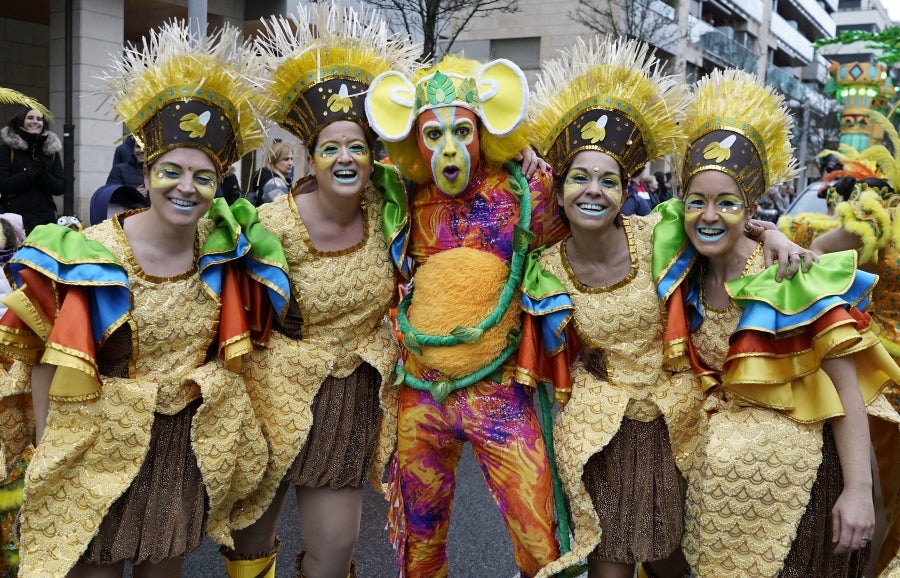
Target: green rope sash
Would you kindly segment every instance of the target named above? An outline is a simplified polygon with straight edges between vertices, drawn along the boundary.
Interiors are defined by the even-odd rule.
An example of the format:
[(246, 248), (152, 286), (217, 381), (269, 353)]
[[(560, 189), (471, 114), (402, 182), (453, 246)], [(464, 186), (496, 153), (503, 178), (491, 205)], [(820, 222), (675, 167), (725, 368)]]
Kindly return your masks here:
[[(519, 223), (514, 227), (513, 250), (508, 276), (494, 309), (475, 327), (456, 327), (447, 335), (426, 334), (413, 328), (409, 322), (408, 311), (411, 302), (412, 290), (404, 297), (398, 307), (397, 314), (398, 327), (404, 336), (403, 345), (414, 354), (421, 354), (423, 346), (432, 347), (446, 347), (479, 341), (485, 332), (498, 324), (511, 305), (521, 284), (526, 252), (536, 236), (530, 231), (531, 209), (531, 199), (529, 185), (517, 163), (507, 163), (503, 165), (510, 174), (510, 189), (519, 199)], [(429, 381), (414, 377), (398, 364), (396, 384), (404, 383), (413, 388), (430, 392), (436, 401), (441, 402), (451, 392), (471, 385), (498, 371), (507, 358), (517, 349), (521, 336), (520, 331), (513, 331), (507, 335), (507, 344), (497, 358), (482, 368), (464, 377), (449, 380)]]

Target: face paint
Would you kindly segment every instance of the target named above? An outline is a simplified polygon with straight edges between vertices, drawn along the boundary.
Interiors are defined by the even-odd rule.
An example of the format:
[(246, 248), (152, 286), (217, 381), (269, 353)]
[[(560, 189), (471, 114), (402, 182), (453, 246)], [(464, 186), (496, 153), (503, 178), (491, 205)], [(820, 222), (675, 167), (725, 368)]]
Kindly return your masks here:
[(618, 166), (613, 158), (599, 151), (583, 151), (576, 156), (564, 180), (562, 188), (564, 199), (589, 189), (600, 192), (605, 195), (616, 209), (620, 208), (623, 200), (623, 188)]
[(333, 166), (344, 152), (352, 157), (358, 164), (368, 166), (371, 162), (371, 152), (368, 145), (365, 141), (355, 139), (346, 143), (346, 137), (342, 137), (341, 142), (331, 141), (321, 143), (314, 149), (313, 160), (320, 171), (329, 172)]
[(744, 219), (745, 206), (741, 197), (733, 193), (725, 192), (717, 194), (698, 192), (690, 192), (685, 198), (685, 219), (693, 220), (698, 219), (709, 204), (713, 204), (714, 209), (723, 220), (730, 224), (735, 224)]
[[(185, 171), (180, 165), (163, 162), (154, 166), (150, 174), (150, 184), (153, 189), (169, 189), (178, 185)], [(215, 172), (211, 170), (194, 170), (193, 167), (188, 167), (186, 172), (192, 175), (192, 181), (197, 191), (204, 199), (209, 200), (214, 199), (218, 184), (218, 178)]]
[(417, 124), (419, 130), (417, 134), (417, 142), (423, 158), (429, 165), (435, 182), (443, 193), (451, 196), (458, 195), (466, 189), (472, 174), (477, 170), (480, 160), (480, 144), (475, 113), (465, 108), (454, 106), (448, 106), (425, 111), (418, 117)]

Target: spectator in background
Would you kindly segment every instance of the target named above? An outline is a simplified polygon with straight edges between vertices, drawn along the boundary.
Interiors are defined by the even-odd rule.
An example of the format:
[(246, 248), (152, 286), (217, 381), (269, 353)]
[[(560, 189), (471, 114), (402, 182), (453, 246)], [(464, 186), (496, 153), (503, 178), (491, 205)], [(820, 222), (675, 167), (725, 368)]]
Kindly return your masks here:
[(257, 206), (271, 201), (275, 198), (288, 192), (291, 184), (289, 176), (294, 166), (294, 153), (290, 146), (280, 141), (276, 141), (267, 152), (265, 165), (258, 170), (251, 182), (251, 191), (247, 199)]
[(134, 188), (143, 195), (148, 195), (144, 181), (144, 152), (142, 146), (131, 136), (130, 140), (132, 153), (125, 162), (121, 162), (114, 164), (107, 178), (106, 185), (127, 185)]
[(224, 198), (229, 205), (242, 196), (242, 192), (241, 185), (235, 170), (235, 166), (231, 165), (219, 186), (216, 196)]
[(630, 178), (628, 182), (628, 191), (622, 204), (620, 211), (623, 216), (635, 215), (644, 216), (650, 213), (652, 209), (649, 195), (643, 182), (641, 177), (643, 173), (643, 169)]
[(786, 185), (772, 187), (769, 192), (769, 196), (773, 200), (775, 208), (778, 210), (779, 214), (784, 214), (794, 199), (789, 195)]
[(63, 195), (65, 184), (60, 154), (63, 145), (59, 137), (49, 130), (50, 124), (40, 111), (23, 107), (0, 131), (0, 211), (21, 214), (26, 234), (39, 224), (54, 223), (57, 219), (55, 203), (53, 197)]
[(663, 202), (672, 197), (672, 191), (667, 181), (666, 173), (660, 171), (654, 172), (654, 177), (657, 184), (657, 194), (659, 202)]
[(117, 164), (129, 161), (133, 155), (134, 139), (133, 134), (128, 134), (119, 145), (115, 148), (112, 164), (113, 167)]
[(658, 184), (654, 176), (648, 174), (643, 177), (643, 182), (649, 196), (649, 201), (652, 208), (659, 204), (660, 200), (658, 189)]

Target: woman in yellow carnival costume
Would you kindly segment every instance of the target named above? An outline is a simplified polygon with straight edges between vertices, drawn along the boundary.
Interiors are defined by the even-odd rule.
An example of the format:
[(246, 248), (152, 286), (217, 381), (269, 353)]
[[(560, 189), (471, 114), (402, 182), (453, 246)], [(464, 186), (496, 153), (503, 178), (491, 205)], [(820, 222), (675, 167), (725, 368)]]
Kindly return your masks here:
[(374, 137), (365, 118), (364, 100), (367, 87), (378, 74), (392, 69), (408, 74), (419, 48), (403, 37), (389, 35), (379, 14), (332, 3), (300, 8), (294, 17), (266, 20), (264, 36), (258, 44), (269, 67), (276, 122), (303, 142), (309, 152), (310, 176), (300, 181), (291, 192), (259, 208), (259, 219), (282, 243), (288, 260), (291, 294), (286, 318), (277, 320), (268, 347), (254, 351), (247, 366), (247, 378), (254, 410), (262, 422), (269, 448), (269, 460), (259, 489), (234, 507), (235, 550), (224, 549), (230, 577), (274, 577), (278, 541), (275, 534), (290, 488), (296, 491), (299, 519), (306, 551), (297, 557), (297, 576), (313, 578), (342, 578), (357, 575), (351, 558), (359, 532), (364, 486), (368, 477), (380, 491), (382, 475), (396, 438), (397, 388), (390, 386), (399, 349), (387, 315), (397, 298), (397, 278), (386, 244), (384, 194), (405, 194), (397, 170), (374, 163)]
[(655, 276), (659, 294), (668, 300), (668, 354), (686, 356), (709, 393), (702, 425), (704, 439), (688, 480), (684, 552), (697, 577), (863, 576), (871, 540), (879, 549), (874, 496), (877, 492), (866, 413), (897, 433), (897, 416), (880, 391), (900, 378), (900, 372), (869, 328), (869, 315), (864, 312), (875, 277), (856, 270), (855, 255), (850, 252), (822, 257), (821, 263), (779, 284), (772, 269), (766, 269), (758, 244), (743, 236), (743, 227), (754, 211), (756, 201), (770, 186), (788, 180), (796, 169), (788, 139), (791, 121), (782, 99), (743, 71), (716, 71), (699, 82), (683, 128), (690, 142), (679, 166), (685, 201), (667, 206), (654, 237)]
[(681, 552), (685, 482), (681, 472), (689, 469), (697, 441), (697, 422), (704, 397), (695, 377), (684, 367), (666, 366), (663, 356), (665, 306), (656, 298), (651, 269), (653, 231), (661, 216), (625, 217), (620, 214), (628, 178), (655, 158), (677, 152), (683, 139), (679, 125), (687, 105), (688, 87), (661, 72), (659, 62), (643, 43), (606, 37), (578, 42), (557, 59), (544, 64), (530, 102), (530, 139), (554, 170), (556, 200), (572, 234), (567, 239), (533, 255), (523, 301), (529, 314), (518, 363), (536, 381), (552, 381), (563, 407), (557, 415), (553, 433), (557, 465), (573, 515), (574, 541), (571, 551), (542, 569), (539, 576), (553, 576), (587, 558), (591, 577), (631, 577), (638, 563), (649, 576), (683, 576), (688, 569)]
[[(854, 171), (851, 175), (834, 183), (828, 194), (837, 201), (835, 211), (837, 228), (819, 236), (812, 243), (810, 248), (820, 253), (854, 250), (858, 253), (861, 268), (878, 274), (879, 280), (872, 294), (871, 314), (873, 319), (872, 328), (895, 361), (900, 364), (900, 246), (900, 219), (896, 215), (900, 200), (900, 139), (895, 128), (883, 115), (873, 111), (872, 118), (882, 126), (892, 142), (894, 153), (890, 153), (886, 147), (879, 145), (860, 151), (844, 151), (846, 159), (867, 169)], [(885, 498), (888, 530), (885, 549), (881, 560), (882, 564), (888, 563), (890, 553), (900, 546), (900, 510), (890, 505), (900, 500), (900, 483), (895, 469), (900, 461), (900, 455), (889, 456), (879, 451), (879, 466), (883, 472), (883, 491)], [(900, 387), (891, 383), (884, 392), (896, 411), (900, 409)], [(875, 429), (872, 438), (877, 447), (886, 439)], [(878, 426), (872, 423), (873, 430)]]
[(32, 391), (37, 449), (27, 472), (22, 516), (20, 577), (43, 578), (121, 576), (129, 562), (136, 577), (179, 576), (184, 556), (199, 546), (205, 533), (229, 545), (228, 519), (233, 503), (254, 489), (265, 466), (266, 448), (240, 373), (241, 356), (250, 350), (252, 331), (246, 310), (262, 315), (272, 307), (268, 301), (246, 302), (243, 295), (262, 295), (262, 285), (242, 273), (284, 260), (274, 239), (267, 245), (275, 251), (251, 253), (250, 237), (266, 247), (266, 231), (242, 229), (222, 200), (213, 201), (219, 179), (231, 164), (263, 142), (255, 112), (249, 105), (257, 88), (250, 79), (256, 59), (231, 26), (210, 37), (192, 38), (185, 23), (171, 23), (152, 33), (141, 48), (129, 47), (105, 76), (117, 112), (146, 152), (145, 177), (152, 201), (151, 207), (127, 212), (80, 232), (55, 225), (37, 226), (8, 265), (16, 289), (6, 301), (10, 309), (0, 322), (0, 340), (4, 352), (16, 360), (12, 377), (17, 392)]

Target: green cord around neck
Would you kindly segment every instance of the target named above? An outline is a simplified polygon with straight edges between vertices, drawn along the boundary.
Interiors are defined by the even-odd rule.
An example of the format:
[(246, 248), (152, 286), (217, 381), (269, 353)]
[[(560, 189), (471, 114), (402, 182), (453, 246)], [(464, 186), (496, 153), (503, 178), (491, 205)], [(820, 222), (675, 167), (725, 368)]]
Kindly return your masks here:
[(515, 226), (513, 248), (508, 277), (494, 309), (479, 323), (473, 327), (457, 327), (448, 335), (437, 335), (420, 332), (411, 326), (408, 319), (408, 310), (411, 302), (412, 290), (405, 296), (398, 307), (397, 316), (398, 327), (404, 336), (403, 343), (411, 352), (420, 353), (423, 346), (434, 347), (442, 347), (477, 342), (486, 331), (497, 325), (510, 306), (521, 283), (524, 262), (528, 247), (534, 239), (534, 235), (530, 232), (531, 206), (531, 198), (528, 183), (517, 163), (507, 163), (503, 165), (510, 173), (510, 185), (513, 192), (519, 199), (519, 224)]

